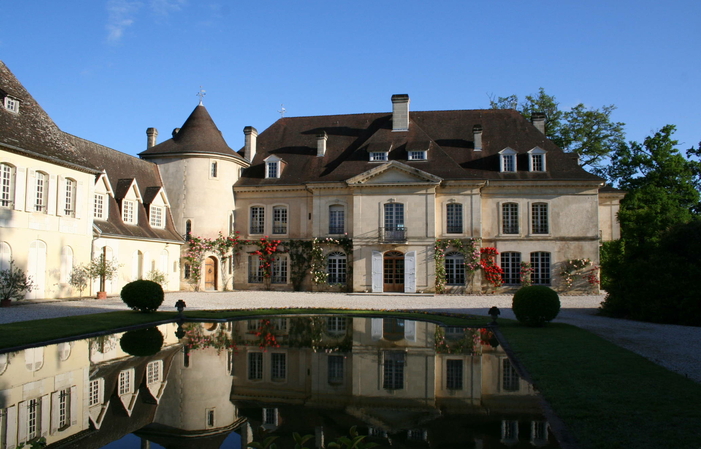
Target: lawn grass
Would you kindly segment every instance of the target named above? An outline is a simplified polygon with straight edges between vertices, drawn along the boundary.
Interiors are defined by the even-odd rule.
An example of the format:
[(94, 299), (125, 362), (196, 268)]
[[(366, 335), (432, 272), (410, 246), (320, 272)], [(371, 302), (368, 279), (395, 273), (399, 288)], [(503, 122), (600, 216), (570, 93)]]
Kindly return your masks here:
[(619, 347), (589, 332), (573, 326), (560, 323), (551, 323), (543, 328), (528, 328), (513, 322), (500, 320), (500, 329), (513, 353), (526, 369), (536, 387), (574, 435), (582, 448), (632, 448), (639, 449), (654, 448), (701, 449), (701, 385), (655, 364), (641, 356)]

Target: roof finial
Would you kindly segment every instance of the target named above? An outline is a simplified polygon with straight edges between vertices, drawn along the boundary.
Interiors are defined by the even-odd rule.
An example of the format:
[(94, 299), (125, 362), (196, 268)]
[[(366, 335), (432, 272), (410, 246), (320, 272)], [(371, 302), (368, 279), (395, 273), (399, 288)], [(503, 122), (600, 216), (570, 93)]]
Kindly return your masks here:
[(203, 105), (203, 98), (206, 94), (206, 91), (200, 85), (200, 89), (199, 92), (195, 95), (200, 97), (199, 105)]
[(281, 118), (284, 118), (285, 112), (286, 114), (286, 109), (284, 108), (284, 104), (281, 104), (281, 109), (278, 111), (277, 112), (281, 114)]

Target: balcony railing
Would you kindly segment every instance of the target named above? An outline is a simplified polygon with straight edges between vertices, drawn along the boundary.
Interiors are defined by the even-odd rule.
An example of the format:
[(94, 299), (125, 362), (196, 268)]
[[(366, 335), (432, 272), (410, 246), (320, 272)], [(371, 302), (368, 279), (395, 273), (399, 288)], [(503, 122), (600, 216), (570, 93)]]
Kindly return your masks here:
[(407, 240), (407, 229), (403, 226), (386, 226), (380, 228), (380, 237), (381, 241), (388, 242), (403, 242)]

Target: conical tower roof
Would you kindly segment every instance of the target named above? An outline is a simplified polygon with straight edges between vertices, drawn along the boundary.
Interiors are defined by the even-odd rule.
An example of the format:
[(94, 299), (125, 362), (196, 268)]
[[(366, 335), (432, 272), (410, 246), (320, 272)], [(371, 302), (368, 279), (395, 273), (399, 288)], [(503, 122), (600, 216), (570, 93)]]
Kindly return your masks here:
[(173, 137), (140, 153), (139, 156), (145, 159), (167, 155), (186, 154), (198, 153), (203, 154), (228, 156), (243, 160), (241, 156), (229, 147), (205, 107), (200, 103), (194, 110), (187, 119), (180, 130), (174, 133)]

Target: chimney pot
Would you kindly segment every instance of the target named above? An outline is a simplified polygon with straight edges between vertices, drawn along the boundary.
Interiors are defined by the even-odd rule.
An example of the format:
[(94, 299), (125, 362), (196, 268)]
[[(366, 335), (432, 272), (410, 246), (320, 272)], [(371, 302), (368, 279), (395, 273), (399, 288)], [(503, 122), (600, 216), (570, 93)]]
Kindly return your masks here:
[(244, 154), (244, 158), (251, 162), (255, 156), (256, 153), (257, 139), (258, 132), (254, 127), (250, 126), (246, 126), (243, 130), (245, 137)]
[(409, 109), (410, 99), (408, 94), (396, 94), (391, 97), (393, 109), (392, 122), (392, 131), (408, 131), (409, 127)]
[(541, 112), (534, 112), (531, 117), (531, 121), (534, 126), (542, 133), (545, 134), (545, 114)]
[(175, 138), (178, 133), (179, 133), (181, 128), (174, 128), (172, 132), (172, 137)]
[(473, 126), (473, 129), (474, 151), (481, 151), (482, 149), (482, 125), (478, 124), (477, 124)]
[(152, 147), (156, 145), (156, 141), (158, 133), (157, 129), (152, 127), (151, 128), (147, 128), (146, 132), (147, 136), (147, 149)]
[(322, 133), (317, 134), (317, 157), (322, 157), (325, 155), (326, 149), (326, 143), (328, 139), (328, 134), (324, 131), (320, 132)]

